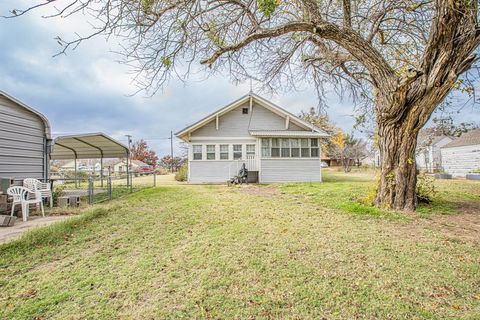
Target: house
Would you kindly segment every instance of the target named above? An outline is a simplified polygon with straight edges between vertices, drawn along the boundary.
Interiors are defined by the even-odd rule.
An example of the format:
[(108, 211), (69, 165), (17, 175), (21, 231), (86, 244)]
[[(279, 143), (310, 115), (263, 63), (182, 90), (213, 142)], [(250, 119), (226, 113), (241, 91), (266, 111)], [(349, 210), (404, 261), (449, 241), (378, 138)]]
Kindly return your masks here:
[[(137, 172), (152, 172), (153, 170), (152, 166), (149, 165), (139, 160), (130, 160), (129, 162), (130, 166), (130, 170), (129, 171), (134, 173)], [(127, 165), (126, 160), (122, 160), (113, 165), (113, 169), (114, 173), (118, 174), (121, 173), (126, 173), (127, 171)]]
[(441, 148), (454, 140), (451, 136), (441, 135), (436, 136), (431, 134), (426, 130), (422, 130), (419, 135), (417, 140), (416, 157), (416, 164), (418, 169), (423, 171), (430, 172), (437, 172), (442, 170), (442, 161)]
[(464, 177), (469, 173), (480, 168), (480, 128), (469, 131), (441, 148), (442, 164), (443, 170), (453, 176)]
[(193, 183), (223, 183), (236, 175), (243, 164), (260, 183), (291, 182), (321, 182), (321, 151), (319, 138), (329, 136), (324, 132), (269, 101), (255, 94), (251, 93), (246, 95), (176, 133), (176, 136), (188, 144), (188, 182)]
[(13, 97), (0, 90), (0, 179), (5, 178), (19, 180), (26, 178), (35, 178), (45, 180), (48, 178), (49, 157), (49, 150), (51, 143), (51, 135), (49, 122), (45, 116)]

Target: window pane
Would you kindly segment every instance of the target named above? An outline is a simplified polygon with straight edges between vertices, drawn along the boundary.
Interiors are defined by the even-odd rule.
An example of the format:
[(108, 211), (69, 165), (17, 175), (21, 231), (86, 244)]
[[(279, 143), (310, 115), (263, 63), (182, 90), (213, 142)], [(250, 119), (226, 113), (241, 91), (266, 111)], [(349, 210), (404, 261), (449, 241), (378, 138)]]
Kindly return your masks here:
[(202, 146), (200, 145), (193, 145), (193, 160), (202, 160)]
[(288, 148), (282, 148), (281, 151), (281, 156), (284, 157), (290, 157), (290, 149)]
[(309, 146), (308, 141), (308, 139), (301, 139), (301, 146), (303, 147), (307, 147)]
[(318, 157), (319, 155), (319, 149), (317, 148), (311, 148), (311, 157)]
[(279, 139), (277, 138), (272, 138), (272, 147), (278, 147), (280, 146), (279, 141)]
[(301, 157), (310, 157), (310, 152), (309, 148), (301, 148)]
[(290, 143), (292, 148), (297, 147), (299, 147), (299, 140), (297, 139), (290, 139)]
[(314, 147), (318, 147), (318, 139), (314, 138), (316, 139), (311, 139), (311, 146)]
[(270, 147), (262, 147), (262, 157), (269, 157), (271, 156), (270, 149), (271, 151)]
[(280, 155), (280, 148), (272, 148), (271, 151), (271, 157), (279, 157)]
[(270, 145), (270, 139), (268, 138), (262, 138), (262, 147), (269, 147)]
[(233, 156), (234, 160), (237, 160), (242, 158), (242, 145), (233, 145)]
[(215, 145), (207, 145), (206, 148), (207, 156), (206, 154), (206, 159), (209, 160), (215, 160)]
[(247, 158), (251, 159), (255, 157), (255, 144), (249, 144), (247, 145), (246, 146), (246, 152)]
[(281, 139), (281, 145), (284, 149), (285, 147), (288, 148), (290, 146), (289, 141), (289, 139)]
[(300, 157), (300, 149), (298, 148), (291, 148), (291, 157)]
[(228, 145), (220, 145), (220, 152), (223, 153), (225, 152), (228, 153)]
[(215, 145), (207, 145), (206, 147), (207, 153), (211, 152), (215, 152)]

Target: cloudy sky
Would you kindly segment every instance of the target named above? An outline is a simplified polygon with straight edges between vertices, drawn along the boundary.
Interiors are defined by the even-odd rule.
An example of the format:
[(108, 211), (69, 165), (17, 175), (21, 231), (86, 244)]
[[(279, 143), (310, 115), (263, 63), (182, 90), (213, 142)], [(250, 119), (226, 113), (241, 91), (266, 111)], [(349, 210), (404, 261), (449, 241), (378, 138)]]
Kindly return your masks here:
[[(41, 10), (15, 19), (0, 19), (0, 42), (2, 46), (0, 53), (0, 89), (10, 94), (46, 115), (50, 121), (54, 135), (94, 132), (101, 131), (126, 143), (125, 134), (131, 134), (134, 140), (144, 138), (159, 155), (169, 154), (170, 144), (168, 138), (171, 130), (176, 131), (247, 93), (250, 88), (249, 83), (233, 85), (225, 75), (218, 75), (202, 81), (194, 79), (185, 84), (173, 80), (164, 89), (151, 98), (142, 93), (130, 96), (136, 91), (129, 68), (116, 62), (119, 58), (113, 53), (118, 47), (118, 41), (114, 38), (107, 41), (102, 38), (97, 38), (84, 43), (73, 52), (53, 58), (60, 48), (54, 38), (59, 35), (66, 39), (72, 39), (75, 33), (86, 34), (90, 27), (81, 16), (69, 20), (55, 19), (41, 19)], [(294, 113), (317, 105), (317, 99), (313, 89), (306, 87), (304, 91), (275, 94), (260, 93), (265, 97)], [(347, 131), (351, 130), (353, 123), (353, 108), (351, 102), (345, 99), (341, 102), (332, 92), (328, 100), (328, 112), (335, 123)], [(13, 8), (21, 7), (21, 3), (32, 3), (32, 1), (2, 0), (0, 4), (0, 15), (5, 15)], [(478, 113), (470, 109), (462, 111), (473, 115), (462, 114), (464, 118), (479, 120)]]

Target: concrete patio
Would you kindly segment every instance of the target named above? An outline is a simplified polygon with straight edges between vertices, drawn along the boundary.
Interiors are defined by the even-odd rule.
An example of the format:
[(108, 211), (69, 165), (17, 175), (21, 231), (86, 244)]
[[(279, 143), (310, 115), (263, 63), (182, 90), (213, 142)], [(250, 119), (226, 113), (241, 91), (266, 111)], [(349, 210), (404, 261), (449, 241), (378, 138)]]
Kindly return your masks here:
[(42, 227), (64, 220), (72, 216), (49, 216), (45, 217), (35, 216), (30, 216), (27, 222), (23, 222), (21, 218), (17, 219), (14, 226), (10, 227), (0, 227), (0, 244), (6, 243), (14, 240), (20, 237), (24, 233), (35, 228)]

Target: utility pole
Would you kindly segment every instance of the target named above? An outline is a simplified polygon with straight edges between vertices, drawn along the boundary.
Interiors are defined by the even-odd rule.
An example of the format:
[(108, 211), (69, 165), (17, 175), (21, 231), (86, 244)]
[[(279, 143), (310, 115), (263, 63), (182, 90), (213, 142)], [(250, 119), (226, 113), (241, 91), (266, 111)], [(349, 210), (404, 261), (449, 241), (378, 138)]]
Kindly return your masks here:
[(173, 155), (174, 157), (173, 152), (173, 131), (171, 131), (171, 134), (169, 139), (171, 140), (171, 171), (173, 174), (174, 170), (174, 160)]

